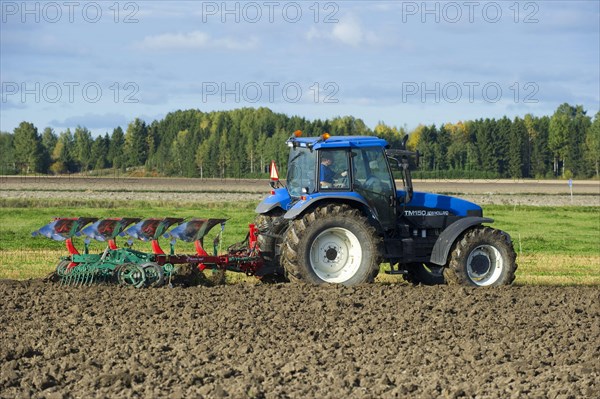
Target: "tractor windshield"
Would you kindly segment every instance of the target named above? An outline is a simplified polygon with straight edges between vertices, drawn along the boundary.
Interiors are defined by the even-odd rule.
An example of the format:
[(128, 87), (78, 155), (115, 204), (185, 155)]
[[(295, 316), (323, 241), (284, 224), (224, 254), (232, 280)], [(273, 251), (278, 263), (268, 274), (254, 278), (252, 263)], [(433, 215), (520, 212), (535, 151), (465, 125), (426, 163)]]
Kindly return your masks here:
[(307, 148), (295, 147), (291, 147), (288, 165), (287, 186), (290, 196), (294, 197), (298, 197), (304, 194), (315, 192), (316, 187), (315, 183), (316, 175), (315, 171), (316, 159), (316, 151), (312, 151)]

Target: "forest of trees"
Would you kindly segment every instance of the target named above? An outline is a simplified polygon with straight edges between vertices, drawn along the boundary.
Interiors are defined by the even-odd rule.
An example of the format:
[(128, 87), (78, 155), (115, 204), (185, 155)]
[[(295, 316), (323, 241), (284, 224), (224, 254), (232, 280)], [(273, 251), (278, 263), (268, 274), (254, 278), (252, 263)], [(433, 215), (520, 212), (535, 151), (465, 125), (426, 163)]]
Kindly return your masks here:
[(58, 133), (48, 127), (41, 132), (32, 123), (22, 122), (12, 133), (0, 132), (0, 174), (54, 174), (85, 173), (95, 170), (142, 171), (149, 175), (157, 175), (214, 178), (265, 176), (268, 165), (273, 158), (284, 176), (288, 151), (285, 141), (298, 128), (310, 137), (327, 131), (333, 135), (375, 135), (385, 138), (393, 146), (398, 146), (404, 136), (409, 133), (408, 147), (420, 152), (420, 166), (415, 177), (478, 178), (599, 178), (600, 149), (600, 111), (591, 118), (581, 106), (574, 106), (564, 103), (550, 116), (537, 117), (528, 114), (521, 118), (482, 119), (438, 126), (420, 126), (408, 133), (405, 128), (390, 127), (381, 122), (372, 130), (362, 120), (349, 116), (334, 118), (330, 120), (312, 120), (273, 112), (267, 108), (246, 108), (229, 111), (202, 112), (198, 110), (188, 110), (169, 113), (164, 119), (148, 123), (137, 118), (124, 129), (117, 127), (111, 132), (94, 138), (89, 130), (81, 126)]

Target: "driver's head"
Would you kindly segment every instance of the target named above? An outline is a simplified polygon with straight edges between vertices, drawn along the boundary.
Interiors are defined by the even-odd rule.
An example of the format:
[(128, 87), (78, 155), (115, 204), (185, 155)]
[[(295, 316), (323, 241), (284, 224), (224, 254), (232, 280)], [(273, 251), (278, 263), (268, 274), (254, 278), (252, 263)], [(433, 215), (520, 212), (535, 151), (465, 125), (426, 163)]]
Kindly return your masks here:
[(325, 164), (326, 165), (330, 165), (333, 163), (333, 159), (331, 155), (327, 154), (322, 154), (321, 159), (321, 163)]

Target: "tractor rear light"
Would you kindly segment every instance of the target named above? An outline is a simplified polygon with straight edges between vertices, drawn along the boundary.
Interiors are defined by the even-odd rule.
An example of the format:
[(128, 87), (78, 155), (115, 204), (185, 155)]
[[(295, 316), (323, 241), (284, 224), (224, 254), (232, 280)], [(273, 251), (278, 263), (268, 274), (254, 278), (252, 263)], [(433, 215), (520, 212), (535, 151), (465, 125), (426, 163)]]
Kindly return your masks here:
[(270, 193), (272, 194), (270, 195), (275, 195), (275, 191), (273, 190), (272, 189)]
[(300, 197), (301, 201), (306, 201), (307, 199), (307, 197), (306, 196), (302, 196)]

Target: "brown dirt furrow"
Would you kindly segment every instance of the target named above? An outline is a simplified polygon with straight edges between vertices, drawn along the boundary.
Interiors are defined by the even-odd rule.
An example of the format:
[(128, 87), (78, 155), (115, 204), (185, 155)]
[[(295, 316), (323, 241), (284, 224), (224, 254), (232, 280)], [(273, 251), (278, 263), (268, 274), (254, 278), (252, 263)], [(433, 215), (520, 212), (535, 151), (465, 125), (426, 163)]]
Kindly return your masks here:
[(66, 288), (36, 280), (18, 282), (0, 280), (0, 398), (27, 397), (83, 398), (88, 397), (262, 397), (266, 398), (347, 397), (598, 397), (600, 390), (600, 290), (596, 287), (513, 287), (494, 289), (476, 289), (375, 284), (361, 287), (309, 287), (295, 284), (259, 285), (242, 284), (214, 287), (169, 288), (137, 290), (111, 286)]

